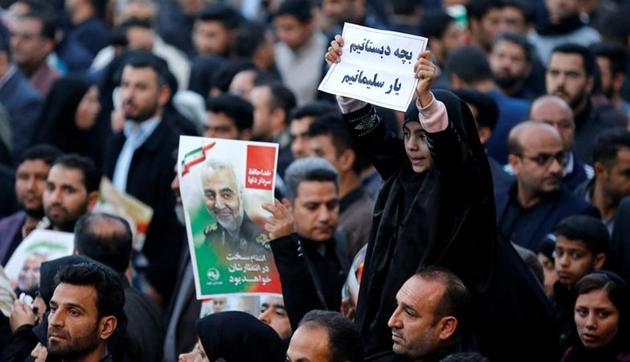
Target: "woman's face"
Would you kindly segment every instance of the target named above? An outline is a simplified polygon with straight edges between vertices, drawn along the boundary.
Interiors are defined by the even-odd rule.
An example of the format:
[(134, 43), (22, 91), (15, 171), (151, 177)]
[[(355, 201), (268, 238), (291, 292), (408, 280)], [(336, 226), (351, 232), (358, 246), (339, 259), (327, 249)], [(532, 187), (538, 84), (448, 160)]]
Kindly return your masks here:
[(97, 86), (91, 86), (85, 94), (81, 100), (77, 108), (75, 116), (76, 124), (79, 129), (87, 130), (93, 127), (96, 122), (96, 118), (101, 108), (98, 97), (99, 97), (98, 90)]
[(180, 354), (178, 360), (180, 362), (209, 362), (202, 345), (200, 341), (198, 341), (191, 352), (187, 353)]
[(619, 322), (619, 311), (615, 305), (611, 302), (606, 291), (602, 289), (598, 289), (578, 296), (574, 311), (574, 317), (579, 337), (584, 346), (589, 349), (599, 348), (610, 344), (617, 334)]

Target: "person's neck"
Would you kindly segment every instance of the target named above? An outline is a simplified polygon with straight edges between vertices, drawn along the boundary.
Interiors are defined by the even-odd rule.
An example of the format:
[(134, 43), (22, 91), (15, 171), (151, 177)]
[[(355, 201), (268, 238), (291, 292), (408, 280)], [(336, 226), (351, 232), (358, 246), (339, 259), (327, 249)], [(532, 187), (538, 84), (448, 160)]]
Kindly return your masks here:
[(612, 105), (615, 110), (621, 110), (623, 99), (619, 93), (615, 93), (610, 97), (610, 101)]
[(29, 78), (44, 64), (45, 60), (46, 59), (43, 60), (38, 62), (28, 63), (18, 64), (18, 66), (21, 72), (28, 78)]
[(599, 211), (604, 222), (613, 218), (617, 210), (617, 204), (605, 191), (603, 185), (595, 180), (593, 188), (593, 192), (591, 198), (593, 204)]
[(86, 6), (87, 7), (81, 7), (75, 10), (71, 15), (71, 21), (73, 25), (77, 25), (82, 23), (88, 19), (94, 16), (94, 10)]
[(526, 189), (526, 188), (519, 184), (517, 191), (517, 200), (522, 208), (529, 208), (534, 206), (539, 203), (541, 199), (540, 194)]
[(491, 91), (495, 89), (496, 89), (496, 85), (493, 80), (487, 79), (489, 80), (483, 80), (475, 83), (471, 85), (471, 87), (478, 91), (483, 93)]
[(70, 360), (63, 359), (62, 362), (101, 362), (107, 355), (107, 343), (102, 343), (92, 351), (87, 354), (77, 358), (78, 359)]
[(359, 175), (354, 172), (350, 171), (346, 172), (340, 176), (339, 194), (340, 198), (344, 197), (361, 186), (361, 179)]
[(587, 110), (590, 98), (590, 96), (586, 97), (584, 97), (584, 99), (573, 109), (574, 115), (575, 113), (576, 118), (580, 116)]

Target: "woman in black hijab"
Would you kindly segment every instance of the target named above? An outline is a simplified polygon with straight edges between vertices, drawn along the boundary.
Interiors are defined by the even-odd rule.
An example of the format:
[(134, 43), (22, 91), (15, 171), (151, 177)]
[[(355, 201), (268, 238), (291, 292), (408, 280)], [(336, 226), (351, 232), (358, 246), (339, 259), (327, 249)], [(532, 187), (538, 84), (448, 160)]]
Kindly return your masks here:
[(76, 153), (90, 158), (100, 165), (101, 157), (100, 153), (102, 148), (103, 122), (100, 117), (99, 91), (97, 85), (92, 85), (83, 79), (75, 77), (60, 78), (54, 83), (44, 105), (39, 122), (40, 126), (34, 135), (33, 144), (45, 143), (55, 145), (66, 153)]
[(198, 321), (197, 330), (204, 351), (209, 361), (242, 362), (280, 362), (285, 360), (285, 347), (277, 333), (269, 326), (247, 313), (235, 311), (228, 311), (209, 315)]

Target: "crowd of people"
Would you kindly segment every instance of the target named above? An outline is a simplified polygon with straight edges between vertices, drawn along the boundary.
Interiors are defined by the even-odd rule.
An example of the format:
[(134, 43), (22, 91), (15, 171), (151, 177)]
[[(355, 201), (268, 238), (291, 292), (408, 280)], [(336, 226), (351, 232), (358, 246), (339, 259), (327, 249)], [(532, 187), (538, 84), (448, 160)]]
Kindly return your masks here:
[[(36, 255), (26, 261), (15, 286), (0, 272), (0, 359), (4, 361), (566, 361), (630, 361), (630, 87), (629, 83), (630, 3), (619, 0), (223, 0), (0, 0), (0, 263), (4, 268), (24, 240), (36, 229), (73, 232), (74, 254), (49, 261)], [(242, 309), (223, 311), (222, 298), (211, 299), (216, 313), (205, 315), (197, 296), (176, 163), (181, 135), (277, 143), (278, 149), (275, 202), (262, 204), (268, 218), (254, 221), (243, 210), (234, 170), (219, 162), (207, 165), (201, 180), (207, 209), (218, 221), (204, 233), (209, 241), (217, 233), (234, 250), (245, 247), (272, 252), (283, 294), (259, 296), (257, 313)], [(417, 82), (408, 112), (399, 112), (347, 97), (318, 92), (318, 86), (330, 66), (344, 59), (344, 22), (427, 37), (428, 45), (412, 65)], [(146, 204), (154, 211), (141, 249), (135, 247), (133, 227), (121, 216), (95, 210), (103, 176), (117, 189)], [(242, 243), (245, 228), (255, 244)]]

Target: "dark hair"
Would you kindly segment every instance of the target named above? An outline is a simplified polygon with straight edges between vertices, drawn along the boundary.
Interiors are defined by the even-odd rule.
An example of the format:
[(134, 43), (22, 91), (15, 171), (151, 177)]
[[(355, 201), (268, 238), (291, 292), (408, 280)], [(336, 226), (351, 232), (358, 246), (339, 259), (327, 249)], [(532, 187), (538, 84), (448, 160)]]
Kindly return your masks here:
[(262, 78), (255, 81), (255, 86), (269, 87), (270, 93), (270, 98), (268, 106), (271, 111), (279, 107), (284, 110), (286, 115), (285, 122), (286, 124), (292, 111), (295, 107), (297, 102), (295, 96), (291, 90), (281, 82), (277, 81), (272, 81), (270, 82)]
[(123, 285), (120, 277), (111, 268), (95, 263), (80, 263), (82, 264), (68, 265), (62, 268), (55, 276), (55, 282), (57, 286), (62, 283), (79, 286), (91, 286), (95, 288), (97, 296), (97, 309), (98, 317), (109, 316), (114, 316), (118, 319), (119, 323), (125, 319), (123, 308), (125, 300)]
[(137, 28), (137, 27), (145, 29), (152, 29), (153, 25), (150, 19), (134, 17), (132, 17), (123, 21), (119, 26), (126, 30), (130, 28)]
[(576, 296), (589, 293), (594, 290), (602, 289), (606, 290), (609, 298), (614, 305), (619, 309), (627, 308), (630, 304), (630, 287), (626, 281), (614, 272), (610, 271), (599, 270), (590, 273), (581, 278), (575, 285)]
[(249, 70), (255, 70), (259, 69), (249, 60), (245, 59), (241, 59), (239, 60), (225, 62), (219, 66), (219, 67), (214, 73), (212, 77), (212, 86), (217, 88), (221, 90), (221, 92), (229, 92), (229, 87), (235, 75), (242, 71)]
[(492, 72), (485, 53), (482, 49), (474, 46), (462, 46), (452, 52), (448, 57), (445, 65), (446, 71), (450, 74), (454, 74), (461, 78), (466, 84), (470, 85), (479, 82), (492, 79)]
[(595, 139), (593, 150), (593, 162), (598, 162), (607, 165), (611, 165), (617, 158), (618, 151), (622, 148), (630, 148), (630, 132), (622, 128), (614, 128), (602, 131)]
[(23, 19), (34, 19), (40, 21), (42, 26), (40, 36), (49, 40), (55, 41), (55, 39), (57, 28), (57, 20), (53, 13), (42, 10), (36, 10), (34, 9), (20, 17)]
[(625, 74), (628, 60), (628, 55), (626, 47), (620, 45), (615, 43), (595, 43), (590, 46), (590, 48), (596, 58), (599, 57), (603, 57), (609, 60), (611, 73), (613, 76), (619, 74)]
[(200, 11), (197, 15), (197, 20), (205, 22), (206, 21), (216, 21), (221, 23), (223, 27), (230, 30), (235, 29), (240, 26), (244, 19), (238, 10), (230, 6), (219, 4), (214, 4), (206, 7)]
[(92, 213), (81, 216), (75, 225), (74, 232), (74, 246), (78, 254), (87, 256), (110, 267), (120, 273), (124, 273), (128, 266), (131, 258), (133, 234), (128, 222), (124, 219), (118, 216), (102, 213)]
[(469, 17), (478, 20), (484, 17), (489, 11), (496, 9), (500, 9), (504, 6), (502, 0), (475, 0), (469, 2), (466, 6), (467, 13)]
[(318, 326), (327, 330), (328, 336), (328, 343), (330, 351), (330, 362), (342, 362), (346, 361), (355, 362), (361, 362), (364, 358), (364, 345), (360, 334), (354, 323), (337, 312), (318, 310), (310, 310), (302, 319), (299, 324), (300, 327)]
[(478, 116), (475, 120), (480, 127), (487, 127), (491, 130), (493, 130), (498, 122), (499, 112), (498, 105), (494, 99), (486, 94), (471, 88), (466, 88), (452, 91), (467, 104), (471, 105), (477, 109)]
[(313, 117), (313, 118), (324, 115), (330, 113), (339, 113), (339, 108), (335, 105), (331, 103), (323, 101), (313, 101), (300, 106), (294, 108), (290, 115), (290, 120), (298, 119), (306, 117)]
[(529, 63), (533, 62), (534, 58), (534, 52), (533, 47), (526, 37), (522, 34), (510, 32), (505, 32), (507, 33), (502, 33), (497, 36), (494, 42), (494, 46), (503, 41), (505, 41), (519, 46), (522, 50), (526, 59)]
[(330, 162), (322, 158), (314, 157), (305, 157), (293, 161), (285, 171), (286, 197), (292, 204), (296, 199), (299, 186), (302, 182), (308, 181), (331, 182), (335, 184), (338, 188), (338, 172)]
[(578, 44), (572, 43), (565, 43), (554, 47), (551, 53), (551, 56), (556, 53), (569, 54), (579, 55), (582, 59), (584, 70), (587, 76), (595, 76), (595, 71), (596, 63), (595, 58), (592, 52), (586, 47)]
[(455, 22), (455, 18), (449, 15), (445, 10), (439, 8), (437, 9), (428, 9), (423, 12), (420, 24), (420, 34), (426, 37), (442, 38), (446, 30), (451, 23)]
[(314, 137), (322, 135), (329, 136), (335, 149), (337, 157), (346, 150), (351, 149), (355, 152), (355, 160), (352, 166), (353, 171), (358, 174), (360, 173), (364, 166), (364, 164), (357, 151), (354, 151), (355, 145), (353, 138), (346, 122), (342, 119), (341, 114), (331, 113), (317, 117), (310, 126), (307, 133), (308, 137)]
[(253, 125), (253, 106), (247, 101), (238, 96), (225, 93), (214, 97), (209, 97), (207, 101), (207, 110), (214, 113), (223, 113), (234, 123), (239, 132), (245, 130), (251, 129)]
[(591, 216), (581, 215), (575, 215), (564, 218), (556, 225), (554, 232), (556, 236), (562, 236), (573, 241), (582, 241), (594, 256), (598, 254), (607, 252), (609, 241), (609, 234), (607, 229), (601, 220)]
[(581, 278), (575, 285), (575, 299), (581, 295), (589, 293), (596, 290), (605, 290), (610, 300), (619, 311), (619, 317), (618, 330), (616, 340), (626, 342), (630, 332), (630, 316), (628, 313), (630, 310), (630, 287), (626, 281), (616, 273), (605, 270), (599, 270), (590, 273)]
[(447, 269), (435, 266), (431, 266), (418, 271), (414, 276), (425, 280), (437, 282), (443, 285), (445, 289), (440, 302), (437, 307), (434, 313), (434, 322), (446, 316), (452, 316), (456, 318), (458, 322), (458, 327), (455, 333), (459, 334), (466, 326), (468, 322), (468, 316), (471, 303), (471, 297), (469, 291), (459, 277)]
[(296, 18), (300, 23), (306, 23), (312, 20), (313, 16), (312, 11), (312, 4), (310, 0), (284, 0), (279, 6), (274, 16), (276, 18), (280, 16), (292, 16)]
[(159, 86), (168, 84), (168, 76), (167, 74), (168, 70), (166, 62), (161, 58), (148, 51), (136, 50), (132, 50), (127, 53), (125, 60), (120, 70), (122, 80), (122, 72), (125, 66), (129, 66), (133, 68), (150, 68), (155, 72)]
[(30, 147), (25, 150), (21, 155), (19, 159), (17, 164), (19, 165), (25, 161), (30, 160), (40, 160), (51, 167), (55, 160), (63, 154), (61, 150), (56, 147), (52, 145), (46, 144), (38, 144)]
[(254, 22), (247, 22), (240, 26), (236, 31), (234, 43), (235, 53), (238, 57), (247, 58), (252, 58), (258, 48), (266, 43), (266, 34), (267, 28), (262, 24)]
[(68, 154), (57, 157), (52, 166), (59, 165), (67, 169), (75, 169), (81, 171), (83, 175), (83, 183), (88, 193), (98, 191), (99, 188), (101, 175), (94, 163), (91, 159), (77, 154)]
[(8, 33), (0, 32), (0, 53), (6, 53), (9, 63), (12, 59), (12, 56), (10, 46), (10, 42), (9, 35)]
[(529, 2), (522, 0), (502, 0), (503, 8), (508, 7), (514, 7), (519, 9), (523, 15), (526, 23), (533, 23), (535, 20), (535, 11), (533, 7)]

